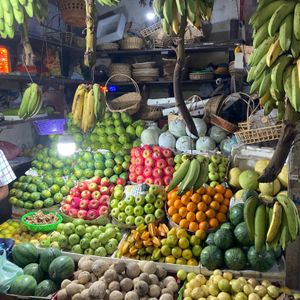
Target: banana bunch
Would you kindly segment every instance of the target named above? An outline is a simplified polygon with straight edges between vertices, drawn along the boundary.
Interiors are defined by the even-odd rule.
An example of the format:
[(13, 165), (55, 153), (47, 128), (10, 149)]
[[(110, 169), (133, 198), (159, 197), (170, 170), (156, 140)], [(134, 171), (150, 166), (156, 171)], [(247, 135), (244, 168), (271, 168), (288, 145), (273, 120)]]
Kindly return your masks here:
[(36, 83), (31, 83), (26, 89), (23, 95), (20, 107), (19, 106), (18, 114), (19, 118), (23, 119), (25, 120), (34, 116), (39, 112), (43, 104), (42, 97), (42, 92), (40, 88)]
[(104, 6), (108, 6), (112, 7), (110, 6), (115, 6), (119, 4), (119, 0), (97, 0), (100, 5)]
[(23, 24), (26, 15), (29, 17), (36, 17), (40, 21), (45, 20), (48, 14), (48, 0), (0, 0), (0, 37), (4, 39), (8, 37), (12, 39), (15, 33), (15, 24)]
[(173, 177), (168, 187), (167, 192), (169, 192), (178, 186), (178, 195), (182, 195), (191, 189), (195, 190), (199, 189), (202, 185), (208, 181), (208, 172), (209, 158), (205, 157), (201, 155), (197, 155), (192, 157), (187, 157), (185, 161), (181, 164), (177, 171), (173, 175)]
[(209, 21), (211, 17), (214, 0), (153, 0), (152, 6), (154, 11), (157, 16), (161, 18), (162, 27), (164, 31), (168, 34), (174, 33), (176, 35), (178, 34), (182, 17), (187, 17), (187, 21), (192, 25), (199, 29), (202, 28), (202, 21)]
[(294, 241), (300, 233), (300, 221), (297, 209), (293, 201), (286, 196), (278, 194), (272, 207), (267, 206), (265, 203), (260, 201), (256, 195), (252, 194), (247, 199), (244, 206), (244, 217), (250, 238), (254, 240), (254, 244), (257, 251), (260, 251), (265, 244), (270, 248), (276, 251), (280, 249), (280, 246), (284, 251), (288, 243)]
[(74, 124), (79, 126), (85, 134), (87, 132), (95, 126), (97, 120), (101, 120), (105, 112), (106, 106), (105, 94), (101, 93), (99, 84), (95, 84), (91, 85), (80, 84), (77, 89), (75, 93), (72, 105), (72, 112)]
[(250, 93), (257, 92), (260, 99), (260, 104), (264, 109), (264, 114), (267, 115), (271, 112), (273, 108), (277, 107), (278, 111), (278, 118), (283, 120), (285, 109), (284, 101), (286, 95), (295, 111), (300, 112), (300, 98), (299, 100), (300, 84), (299, 78), (300, 70), (300, 62), (299, 58), (300, 52), (300, 4), (298, 1), (280, 0), (271, 1), (265, 0), (259, 0), (258, 9), (251, 18), (249, 22), (252, 26), (254, 30), (253, 35), (253, 41), (254, 51), (250, 58), (249, 62), (250, 68), (247, 80), (252, 83)]

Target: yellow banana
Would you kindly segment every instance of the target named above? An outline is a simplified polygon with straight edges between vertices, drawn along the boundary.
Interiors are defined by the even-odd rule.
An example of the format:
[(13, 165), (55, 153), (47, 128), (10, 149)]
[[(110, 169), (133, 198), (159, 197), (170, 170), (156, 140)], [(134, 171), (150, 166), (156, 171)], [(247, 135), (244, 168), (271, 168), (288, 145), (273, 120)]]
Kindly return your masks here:
[(279, 39), (275, 39), (277, 40), (270, 46), (268, 53), (267, 51), (266, 59), (266, 63), (268, 67), (271, 67), (272, 65), (277, 59), (281, 54), (282, 52), (282, 47), (281, 49)]
[(271, 243), (274, 239), (277, 234), (278, 230), (279, 230), (282, 218), (282, 208), (281, 204), (277, 201), (276, 201), (273, 207), (272, 217), (271, 220), (266, 237), (266, 242)]
[(73, 116), (74, 124), (76, 125), (80, 125), (82, 120), (83, 114), (83, 109), (84, 105), (85, 95), (87, 92), (85, 88), (84, 88), (80, 90), (76, 96), (76, 97), (73, 102), (74, 104), (74, 111)]
[(259, 102), (260, 106), (261, 106), (263, 107), (267, 101), (271, 98), (271, 97), (269, 90), (266, 94), (261, 97), (260, 96)]

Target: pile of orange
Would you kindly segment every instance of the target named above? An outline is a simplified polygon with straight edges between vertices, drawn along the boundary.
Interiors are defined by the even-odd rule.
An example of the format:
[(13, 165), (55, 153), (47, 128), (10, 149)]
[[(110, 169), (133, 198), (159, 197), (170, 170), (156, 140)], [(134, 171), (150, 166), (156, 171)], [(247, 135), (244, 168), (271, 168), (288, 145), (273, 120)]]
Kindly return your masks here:
[(172, 221), (181, 227), (191, 231), (195, 232), (199, 229), (203, 231), (206, 231), (211, 228), (218, 228), (220, 224), (225, 222), (227, 219), (226, 215), (229, 208), (230, 199), (232, 195), (232, 191), (219, 184), (214, 187), (209, 186), (200, 188), (195, 192), (189, 191), (181, 196), (177, 196), (177, 188), (168, 193), (167, 203), (168, 207), (167, 212)]

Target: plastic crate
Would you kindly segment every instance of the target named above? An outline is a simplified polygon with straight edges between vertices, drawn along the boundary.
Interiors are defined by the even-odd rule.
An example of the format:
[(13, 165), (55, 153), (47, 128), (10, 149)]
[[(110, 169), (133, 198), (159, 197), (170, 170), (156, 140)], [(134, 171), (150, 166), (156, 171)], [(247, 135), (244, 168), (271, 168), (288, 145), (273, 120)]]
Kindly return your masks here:
[(65, 119), (49, 119), (45, 120), (38, 120), (33, 122), (38, 134), (41, 135), (61, 134), (65, 133), (64, 132), (64, 125), (66, 124), (67, 120)]

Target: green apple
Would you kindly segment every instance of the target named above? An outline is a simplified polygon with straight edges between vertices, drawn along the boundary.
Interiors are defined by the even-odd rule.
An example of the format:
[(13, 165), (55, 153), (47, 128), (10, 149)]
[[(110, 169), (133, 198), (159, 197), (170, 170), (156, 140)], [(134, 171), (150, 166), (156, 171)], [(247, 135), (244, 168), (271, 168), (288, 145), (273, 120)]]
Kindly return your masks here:
[(126, 206), (127, 205), (129, 205), (133, 206), (135, 203), (135, 197), (131, 196), (127, 196), (125, 199)]
[(155, 216), (152, 214), (147, 214), (144, 219), (145, 219), (145, 223), (148, 224), (153, 223), (155, 220)]
[(75, 229), (75, 225), (72, 223), (65, 223), (64, 228), (64, 233), (67, 235), (72, 235), (70, 234), (74, 233)]
[(148, 193), (147, 195), (146, 193), (145, 199), (147, 203), (154, 203), (156, 199), (155, 195), (152, 193)]
[(71, 234), (68, 239), (70, 245), (73, 246), (77, 244), (79, 244), (80, 240), (80, 238), (78, 234)]
[(216, 181), (220, 178), (219, 177), (218, 173), (214, 172), (212, 172), (210, 171), (208, 175), (210, 181)]
[(82, 254), (83, 254), (83, 250), (81, 249), (80, 245), (77, 244), (73, 246), (71, 250), (73, 253)]
[(134, 214), (134, 207), (131, 205), (127, 205), (125, 209), (125, 213), (129, 216), (133, 216)]
[(120, 200), (122, 200), (124, 196), (124, 194), (123, 190), (119, 189), (115, 190), (117, 189), (115, 189), (113, 194), (115, 199)]
[(95, 249), (94, 250), (98, 248), (99, 246), (99, 239), (97, 238), (93, 238), (90, 242), (89, 244), (91, 249)]
[(218, 155), (212, 155), (210, 158), (210, 160), (214, 163), (219, 164), (221, 161), (222, 157)]
[(122, 223), (125, 223), (127, 216), (125, 212), (120, 212), (118, 216), (118, 221)]
[(88, 239), (90, 241), (92, 238), (92, 234), (91, 233), (87, 233), (82, 237)]
[(127, 225), (134, 225), (135, 223), (135, 218), (132, 216), (127, 216), (125, 222)]
[(161, 190), (161, 189), (160, 187), (156, 185), (151, 185), (153, 186), (150, 186), (148, 193), (156, 195), (158, 195)]
[(155, 217), (155, 218), (160, 220), (161, 219), (165, 216), (164, 210), (160, 208), (157, 208), (154, 213)]
[(117, 208), (113, 208), (111, 211), (111, 215), (116, 218), (117, 218), (120, 212), (121, 211)]
[(136, 205), (141, 206), (143, 206), (145, 202), (145, 196), (143, 195), (138, 195), (135, 199), (135, 201)]
[(93, 238), (98, 238), (99, 236), (102, 232), (99, 228), (93, 232), (92, 235)]
[(150, 214), (154, 213), (155, 209), (154, 205), (150, 204), (152, 203), (147, 203), (144, 208), (144, 210), (146, 214)]
[(212, 181), (212, 183), (211, 181), (209, 185), (214, 188), (215, 187), (219, 184), (217, 181)]
[(119, 201), (116, 199), (112, 199), (110, 202), (110, 207), (113, 208), (117, 208), (118, 206)]
[(77, 234), (81, 237), (86, 233), (86, 229), (84, 225), (78, 225), (77, 227), (76, 225), (75, 232)]
[(145, 221), (143, 217), (141, 216), (137, 216), (135, 219), (135, 225), (138, 226), (145, 223)]
[(66, 236), (62, 235), (60, 235), (58, 239), (58, 241), (60, 248), (64, 249), (67, 248), (68, 244), (68, 240)]
[(94, 250), (90, 248), (88, 248), (84, 250), (84, 255), (94, 255)]
[(90, 240), (86, 238), (82, 238), (80, 241), (80, 245), (83, 250), (88, 249), (90, 246)]
[(120, 212), (124, 212), (127, 205), (125, 201), (123, 200), (121, 200), (118, 204), (118, 208)]
[(218, 165), (214, 163), (210, 163), (208, 166), (209, 173), (210, 172), (214, 172), (218, 171)]
[(163, 208), (164, 204), (164, 202), (160, 199), (156, 199), (158, 200), (155, 200), (154, 204), (155, 208)]
[(141, 206), (139, 205), (135, 207), (134, 210), (134, 215), (137, 216), (142, 216), (144, 213), (144, 208)]
[(98, 256), (102, 256), (103, 257), (107, 256), (107, 253), (104, 247), (100, 246), (102, 247), (98, 247), (94, 252), (94, 255)]
[(85, 221), (82, 219), (74, 219), (72, 223), (76, 226), (81, 225), (85, 225)]

